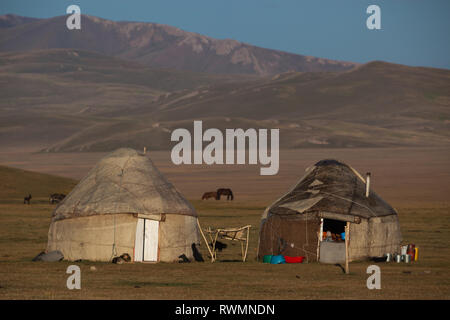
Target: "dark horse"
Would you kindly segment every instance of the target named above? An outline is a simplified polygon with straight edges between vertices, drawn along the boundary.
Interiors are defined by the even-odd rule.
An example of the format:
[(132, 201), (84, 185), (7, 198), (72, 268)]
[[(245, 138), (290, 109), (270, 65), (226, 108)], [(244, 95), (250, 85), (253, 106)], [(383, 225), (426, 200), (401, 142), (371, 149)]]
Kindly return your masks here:
[(233, 200), (234, 198), (233, 194), (231, 189), (225, 188), (221, 188), (217, 190), (217, 198), (215, 199), (220, 200), (221, 195), (225, 195), (227, 196), (227, 200)]
[(31, 198), (32, 200), (32, 196), (30, 193), (28, 196), (24, 197), (24, 204), (30, 204)]
[(210, 198), (216, 198), (214, 199), (218, 200), (217, 197), (217, 192), (205, 192), (202, 197), (202, 201), (203, 200), (207, 199), (206, 200)]

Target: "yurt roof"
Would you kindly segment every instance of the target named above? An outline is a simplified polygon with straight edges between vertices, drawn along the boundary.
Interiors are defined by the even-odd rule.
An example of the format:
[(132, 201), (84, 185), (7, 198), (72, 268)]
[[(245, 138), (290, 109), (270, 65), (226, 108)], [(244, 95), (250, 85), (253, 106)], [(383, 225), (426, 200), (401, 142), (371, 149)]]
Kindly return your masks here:
[(307, 169), (303, 178), (286, 194), (266, 209), (263, 219), (269, 215), (290, 216), (306, 216), (321, 213), (335, 214), (365, 218), (377, 217), (397, 214), (396, 211), (370, 188), (369, 198), (365, 196), (366, 184), (364, 178), (354, 169), (348, 165), (336, 160), (328, 160), (322, 160)]
[(148, 156), (128, 148), (121, 148), (109, 154), (99, 161), (91, 171), (80, 182), (55, 209), (52, 216), (54, 220), (97, 215), (126, 213), (148, 215), (175, 214), (197, 216), (195, 209), (188, 202), (160, 172), (154, 165)]

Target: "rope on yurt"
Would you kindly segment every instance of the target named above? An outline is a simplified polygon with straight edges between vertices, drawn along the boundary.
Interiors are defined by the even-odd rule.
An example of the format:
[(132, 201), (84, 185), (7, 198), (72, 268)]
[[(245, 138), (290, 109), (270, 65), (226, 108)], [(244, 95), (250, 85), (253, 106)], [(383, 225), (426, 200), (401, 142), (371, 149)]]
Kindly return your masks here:
[[(307, 252), (306, 248), (305, 250), (305, 245), (309, 245), (308, 238), (308, 217), (306, 214), (305, 219), (306, 217), (305, 222), (305, 236), (306, 240), (304, 244), (302, 245), (302, 249), (305, 251), (303, 252)], [(309, 263), (309, 257), (307, 253), (306, 255), (306, 259), (307, 261), (305, 262)]]
[(111, 260), (115, 257), (117, 256), (116, 239), (116, 216), (114, 213), (113, 218), (113, 222), (114, 226), (113, 231), (113, 240), (112, 253)]
[[(273, 256), (273, 244), (274, 240), (273, 233), (273, 226), (274, 220), (273, 218), (271, 222), (270, 220), (270, 232), (271, 238), (270, 236), (271, 251), (270, 251)], [(268, 220), (270, 211), (268, 212), (268, 216), (267, 220)]]
[[(115, 257), (117, 256), (116, 235), (116, 214), (113, 214), (113, 238), (112, 253), (111, 260)], [(115, 208), (114, 212), (117, 212), (117, 206), (120, 201), (119, 202), (120, 198), (122, 189), (122, 183), (124, 172), (125, 167), (129, 160), (129, 158), (125, 163), (123, 167), (122, 169), (121, 167), (121, 173), (119, 174), (120, 178), (119, 187), (118, 200), (115, 204)]]
[(370, 208), (351, 199), (350, 199), (336, 195), (331, 193), (326, 193), (328, 192), (321, 191), (321, 193), (323, 193), (340, 199), (351, 202), (360, 206), (370, 211), (370, 212), (375, 214)]
[(357, 184), (357, 179), (355, 176), (354, 180), (352, 192), (351, 199), (351, 203), (347, 213), (350, 214), (351, 214), (352, 208), (353, 208), (353, 204), (357, 202), (354, 201), (356, 192)]

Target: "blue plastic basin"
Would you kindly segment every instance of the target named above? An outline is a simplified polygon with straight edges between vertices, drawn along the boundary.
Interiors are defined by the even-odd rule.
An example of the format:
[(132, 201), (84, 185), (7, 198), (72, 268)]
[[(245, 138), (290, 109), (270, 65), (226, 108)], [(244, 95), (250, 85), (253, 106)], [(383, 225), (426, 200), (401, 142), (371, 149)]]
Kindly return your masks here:
[(274, 255), (274, 257), (273, 255), (270, 263), (273, 264), (282, 264), (286, 263), (285, 259), (283, 255)]

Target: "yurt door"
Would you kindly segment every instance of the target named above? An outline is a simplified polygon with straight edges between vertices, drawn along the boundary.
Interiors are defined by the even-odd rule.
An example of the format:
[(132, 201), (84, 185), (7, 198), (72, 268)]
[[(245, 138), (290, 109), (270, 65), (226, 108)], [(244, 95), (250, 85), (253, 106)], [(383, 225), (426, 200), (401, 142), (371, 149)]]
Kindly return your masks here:
[(153, 262), (158, 261), (158, 249), (159, 227), (159, 222), (157, 221), (146, 219), (138, 219), (137, 227), (136, 231), (135, 250), (135, 261), (144, 261)]

